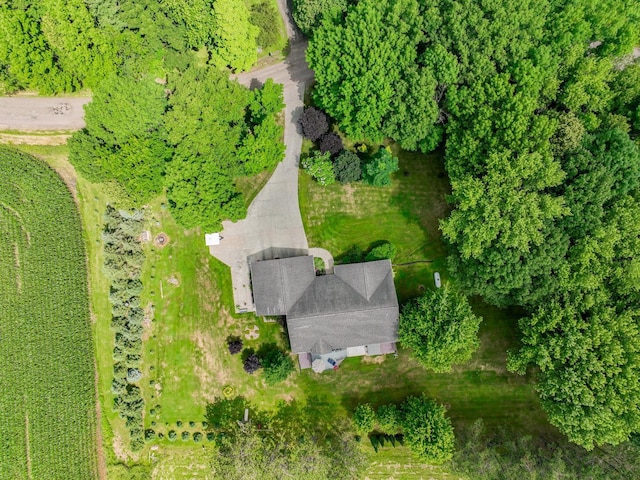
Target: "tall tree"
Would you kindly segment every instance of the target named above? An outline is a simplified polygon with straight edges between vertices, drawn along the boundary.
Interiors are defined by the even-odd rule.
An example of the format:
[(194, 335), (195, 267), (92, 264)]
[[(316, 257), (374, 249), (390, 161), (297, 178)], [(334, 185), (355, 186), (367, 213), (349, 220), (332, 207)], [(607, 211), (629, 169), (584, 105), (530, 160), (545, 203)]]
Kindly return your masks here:
[(445, 285), (444, 287), (427, 293), (403, 307), (400, 318), (399, 333), (399, 338), (402, 345), (412, 349), (413, 354), (424, 367), (435, 372), (449, 372), (454, 364), (459, 364), (468, 361), (479, 346), (478, 331), (482, 319), (473, 313), (466, 297), (453, 291)]
[(244, 0), (216, 0), (213, 6), (216, 29), (215, 34), (211, 62), (219, 68), (230, 68), (235, 71), (246, 71), (257, 61), (257, 44), (256, 40), (259, 32), (258, 28), (250, 23), (250, 14)]

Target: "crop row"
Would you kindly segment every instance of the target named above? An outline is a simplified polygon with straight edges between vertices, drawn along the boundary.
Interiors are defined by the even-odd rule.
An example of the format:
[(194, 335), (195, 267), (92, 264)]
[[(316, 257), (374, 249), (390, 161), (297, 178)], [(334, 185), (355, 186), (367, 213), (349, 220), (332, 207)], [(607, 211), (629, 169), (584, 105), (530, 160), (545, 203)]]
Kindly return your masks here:
[(89, 318), (86, 261), (80, 219), (71, 195), (57, 174), (41, 162), (29, 156), (0, 147), (0, 304), (0, 452), (0, 479), (46, 478), (51, 480), (94, 478), (96, 471), (96, 429), (93, 348)]

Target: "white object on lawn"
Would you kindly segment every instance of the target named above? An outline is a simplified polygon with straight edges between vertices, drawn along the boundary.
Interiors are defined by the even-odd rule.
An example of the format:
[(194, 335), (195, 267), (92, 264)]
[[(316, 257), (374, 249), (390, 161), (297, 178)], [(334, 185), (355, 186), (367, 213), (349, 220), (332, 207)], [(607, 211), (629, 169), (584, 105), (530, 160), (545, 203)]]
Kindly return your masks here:
[(441, 286), (441, 280), (439, 272), (435, 272), (434, 274), (435, 286), (438, 288), (442, 287)]
[(212, 246), (219, 245), (222, 237), (221, 237), (219, 233), (212, 233), (210, 234), (205, 234), (205, 242), (206, 246)]

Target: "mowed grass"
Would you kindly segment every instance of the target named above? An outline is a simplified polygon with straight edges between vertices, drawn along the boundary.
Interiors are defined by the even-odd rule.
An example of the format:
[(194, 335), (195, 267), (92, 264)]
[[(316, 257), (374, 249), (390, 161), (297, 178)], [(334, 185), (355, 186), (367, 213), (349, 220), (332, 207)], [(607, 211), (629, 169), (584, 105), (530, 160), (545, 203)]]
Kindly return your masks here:
[(12, 149), (0, 148), (0, 291), (0, 479), (76, 479), (97, 478), (98, 470), (95, 376), (88, 298), (86, 259), (80, 217), (72, 197), (59, 176), (41, 161)]
[(433, 272), (439, 271), (445, 276), (444, 265), (445, 252), (438, 226), (439, 219), (446, 217), (450, 210), (444, 198), (451, 192), (441, 156), (436, 154), (430, 155), (401, 151), (394, 148), (399, 157), (399, 171), (394, 173), (391, 187), (382, 188), (356, 183), (343, 186), (337, 183), (323, 188), (301, 170), (299, 195), (302, 216), (310, 247), (322, 247), (332, 253), (337, 263), (352, 245), (357, 245), (365, 252), (378, 243), (388, 241), (396, 245), (398, 253), (394, 260), (398, 292), (401, 299), (415, 296), (433, 283)]
[[(467, 364), (455, 366), (451, 373), (441, 374), (429, 373), (414, 360), (408, 350), (400, 349), (398, 357), (350, 358), (344, 361), (339, 370), (318, 375), (304, 370), (299, 381), (304, 390), (309, 407), (322, 422), (349, 416), (357, 404), (369, 402), (376, 406), (388, 403), (398, 403), (408, 396), (425, 394), (446, 405), (455, 429), (465, 429), (478, 419), (483, 419), (489, 430), (505, 427), (515, 429), (522, 435), (554, 432), (547, 422), (534, 389), (533, 377), (512, 375), (506, 371), (506, 351), (517, 346), (517, 312), (499, 310), (472, 298), (474, 311), (484, 318), (480, 331), (481, 347)], [(399, 168), (390, 187), (377, 188), (359, 184), (321, 187), (301, 171), (300, 198), (302, 215), (310, 246), (321, 246), (333, 253), (337, 261), (350, 246), (355, 244), (365, 251), (380, 241), (391, 241), (399, 252), (393, 262), (396, 287), (401, 303), (434, 287), (433, 273), (439, 270), (444, 282), (452, 281), (446, 273), (446, 252), (438, 227), (438, 221), (450, 212), (445, 200), (450, 189), (441, 156), (396, 151), (399, 157)], [(446, 468), (423, 465), (405, 448), (385, 447), (375, 454), (366, 437), (362, 439), (363, 447), (372, 459), (366, 478), (454, 478)]]
[[(227, 348), (227, 337), (232, 336), (242, 337), (246, 348), (259, 349), (262, 344), (273, 343), (286, 347), (282, 327), (276, 323), (266, 323), (251, 314), (236, 315), (233, 311), (230, 270), (212, 256), (204, 243), (204, 233), (198, 230), (185, 230), (175, 224), (168, 211), (161, 206), (159, 201), (152, 203), (147, 223), (153, 239), (161, 232), (169, 237), (168, 245), (159, 247), (152, 242), (146, 245), (146, 266), (142, 278), (145, 288), (142, 298), (143, 306), (154, 309), (154, 319), (145, 334), (143, 359), (144, 377), (142, 384), (146, 406), (145, 426), (165, 435), (164, 439), (158, 442), (166, 445), (170, 443), (166, 435), (170, 431), (204, 432), (202, 423), (205, 419), (206, 405), (223, 396), (222, 389), (229, 384), (237, 395), (244, 396), (262, 408), (274, 408), (278, 401), (300, 396), (301, 391), (295, 384), (295, 376), (279, 386), (269, 387), (264, 383), (261, 374), (249, 375), (242, 368), (241, 355), (231, 355)], [(244, 336), (244, 329), (258, 325), (260, 336), (257, 340), (247, 340)], [(183, 446), (192, 448), (194, 443), (190, 441)]]

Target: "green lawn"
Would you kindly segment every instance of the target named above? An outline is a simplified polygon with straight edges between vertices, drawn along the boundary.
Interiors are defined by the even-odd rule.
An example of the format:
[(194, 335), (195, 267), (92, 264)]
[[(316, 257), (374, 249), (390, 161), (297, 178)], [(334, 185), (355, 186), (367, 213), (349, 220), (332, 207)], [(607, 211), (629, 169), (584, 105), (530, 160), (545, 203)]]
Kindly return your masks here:
[(444, 264), (445, 251), (441, 241), (438, 226), (439, 219), (444, 217), (450, 212), (444, 198), (450, 191), (442, 159), (439, 155), (424, 155), (401, 151), (399, 155), (399, 170), (394, 176), (392, 185), (387, 188), (379, 188), (357, 183), (344, 186), (337, 183), (327, 187), (321, 187), (301, 170), (299, 196), (303, 221), (310, 246), (324, 248), (331, 252), (338, 262), (351, 245), (355, 244), (365, 251), (379, 242), (388, 241), (394, 244), (398, 251), (394, 264), (398, 265), (413, 262), (422, 262), (395, 268), (398, 292), (401, 299), (412, 297), (433, 285), (433, 271), (440, 271), (445, 277)]

